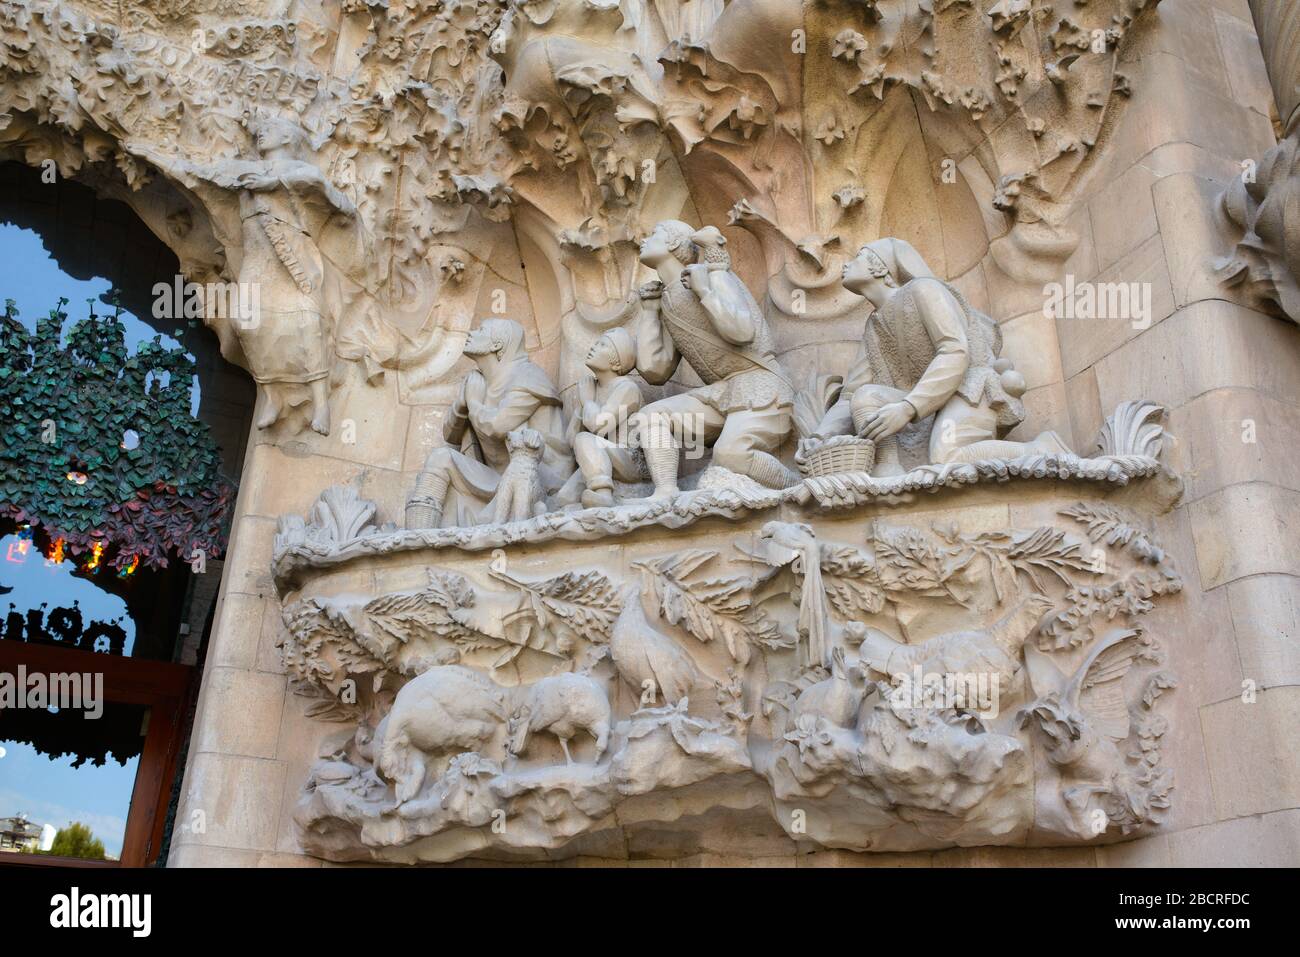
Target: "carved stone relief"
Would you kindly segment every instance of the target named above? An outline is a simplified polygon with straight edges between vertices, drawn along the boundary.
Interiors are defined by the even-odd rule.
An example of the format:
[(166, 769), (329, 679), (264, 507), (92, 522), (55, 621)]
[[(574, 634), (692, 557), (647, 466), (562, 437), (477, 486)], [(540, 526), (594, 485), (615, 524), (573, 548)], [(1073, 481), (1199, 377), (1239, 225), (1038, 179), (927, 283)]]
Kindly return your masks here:
[(584, 375), (583, 358), (601, 331), (626, 323), (639, 306), (638, 245), (667, 217), (727, 223), (738, 272), (770, 317), (789, 317), (792, 295), (826, 315), (862, 315), (860, 299), (826, 288), (859, 245), (878, 236), (887, 217), (890, 180), (907, 150), (948, 158), (921, 180), (961, 182), (981, 209), (984, 243), (1007, 275), (1040, 283), (1053, 275), (1077, 242), (1065, 222), (1073, 193), (1132, 90), (1119, 65), (1155, 0), (1095, 0), (1086, 4), (919, 2), (801, 4), (793, 0), (592, 3), (587, 0), (409, 0), (382, 4), (65, 2), (6, 0), (0, 4), (0, 156), (55, 167), (127, 202), (176, 250), (189, 281), (263, 283), (262, 317), (253, 325), (207, 309), (228, 358), (250, 369), (265, 393), (259, 424), (330, 430), (329, 393), (340, 360), (360, 363), (366, 381), (397, 374), (405, 397), (419, 403), (456, 362), (469, 327), (503, 294), (540, 342), (560, 340), (557, 384), (566, 391)]
[[(350, 485), (328, 487), (308, 513), (280, 519), (271, 567), (283, 614), (282, 661), (324, 739), (293, 813), (302, 849), (325, 859), (403, 862), (560, 857), (655, 826), (682, 826), (715, 810), (772, 826), (804, 846), (892, 852), (975, 845), (1055, 846), (1124, 840), (1157, 827), (1173, 793), (1160, 696), (1175, 687), (1163, 605), (1182, 583), (1152, 531), (1181, 488), (1162, 460), (1163, 408), (1147, 401), (1121, 403), (1086, 450), (1048, 429), (1026, 435), (1028, 382), (1003, 345), (1005, 316), (961, 281), (978, 271), (1025, 291), (1057, 278), (1076, 247), (1075, 200), (1135, 91), (1123, 67), (1152, 21), (1156, 0), (1032, 3), (1027, 0), (399, 0), (321, 4), (0, 0), (0, 158), (54, 166), (128, 202), (177, 252), (187, 279), (257, 286), (261, 306), (254, 321), (206, 310), (226, 354), (260, 383), (258, 426), (281, 436), (337, 428), (340, 383), (397, 380), (393, 405), (424, 406), (440, 438), (396, 447), (406, 501), (387, 515)], [(1294, 316), (1293, 134), (1223, 206), (1241, 233), (1222, 276)]]
[[(1174, 783), (1159, 746), (1167, 727), (1157, 699), (1177, 684), (1165, 662), (1171, 639), (1145, 621), (1161, 599), (1180, 590), (1181, 581), (1139, 514), (1100, 499), (1062, 500), (1059, 482), (1141, 483), (1143, 511), (1160, 510), (1160, 407), (1134, 402), (1107, 421), (1089, 477), (1043, 455), (1023, 457), (1023, 482), (1035, 483), (1031, 460), (1046, 464), (1032, 524), (966, 531), (980, 510), (945, 485), (943, 521), (920, 525), (890, 511), (907, 495), (870, 493), (836, 499), (787, 490), (732, 514), (701, 501), (694, 519), (730, 514), (729, 532), (678, 546), (655, 536), (627, 540), (619, 570), (545, 552), (528, 560), (512, 544), (547, 541), (537, 523), (559, 514), (594, 538), (626, 532), (640, 503), (584, 508), (510, 522), (415, 533), (374, 525), (375, 509), (349, 485), (326, 491), (309, 519), (284, 519), (274, 552), (287, 629), (281, 651), (292, 679), (316, 716), (347, 728), (327, 740), (294, 812), (304, 849), (336, 860), (443, 861), (464, 857), (572, 854), (573, 842), (636, 828), (623, 817), (654, 823), (722, 804), (770, 816), (794, 839), (826, 847), (898, 851), (975, 844), (1069, 844), (1126, 837), (1158, 824)], [(363, 567), (369, 581), (422, 579), (408, 588), (349, 590)], [(859, 471), (836, 481), (902, 484)], [(656, 506), (711, 495), (707, 489), (652, 501)], [(473, 540), (437, 537), (469, 530), (486, 534)]]

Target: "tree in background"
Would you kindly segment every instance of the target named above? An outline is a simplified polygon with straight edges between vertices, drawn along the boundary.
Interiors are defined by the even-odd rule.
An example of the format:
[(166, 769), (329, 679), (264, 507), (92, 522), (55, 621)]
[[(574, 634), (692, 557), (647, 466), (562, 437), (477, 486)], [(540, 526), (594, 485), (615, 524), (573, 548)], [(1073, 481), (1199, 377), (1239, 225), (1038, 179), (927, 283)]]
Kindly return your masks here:
[(48, 853), (50, 855), (83, 859), (102, 860), (106, 859), (105, 849), (102, 841), (94, 837), (89, 827), (79, 822), (72, 822), (68, 826), (58, 830)]

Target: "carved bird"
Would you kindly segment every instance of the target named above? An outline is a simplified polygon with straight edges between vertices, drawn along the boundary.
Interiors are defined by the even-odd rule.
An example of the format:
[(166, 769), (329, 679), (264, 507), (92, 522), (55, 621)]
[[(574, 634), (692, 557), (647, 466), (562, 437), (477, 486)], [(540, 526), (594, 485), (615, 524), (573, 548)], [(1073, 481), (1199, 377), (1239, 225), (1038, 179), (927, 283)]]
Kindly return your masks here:
[(897, 642), (877, 630), (867, 630), (860, 649), (860, 659), (874, 673), (888, 679), (897, 674), (909, 674), (918, 667), (923, 674), (988, 675), (997, 677), (999, 694), (1008, 692), (1011, 680), (1019, 670), (1023, 645), (1044, 613), (1052, 607), (1051, 601), (1043, 596), (1032, 593), (986, 630), (945, 633), (914, 645)]
[[(1025, 649), (1026, 667), (1036, 700), (1018, 715), (1022, 727), (1034, 719), (1047, 739), (1047, 759), (1061, 769), (1064, 803), (1079, 816), (1086, 811), (1093, 794), (1108, 797), (1107, 815), (1126, 831), (1149, 820), (1165, 796), (1158, 780), (1145, 785), (1128, 765), (1116, 743), (1129, 735), (1130, 717), (1122, 682), (1142, 648), (1139, 629), (1111, 630), (1101, 638), (1070, 677), (1062, 673), (1049, 656), (1030, 646)], [(1088, 836), (1096, 833), (1083, 830)]]
[(638, 589), (631, 587), (624, 592), (622, 609), (613, 625), (609, 642), (610, 655), (620, 676), (640, 692), (651, 687), (656, 694), (662, 694), (666, 703), (674, 705), (686, 697), (691, 689), (702, 682), (702, 676), (691, 658), (677, 643), (654, 628), (645, 618)]
[(800, 583), (798, 630), (804, 649), (803, 664), (831, 667), (829, 628), (830, 615), (821, 575), (821, 548), (811, 527), (805, 524), (771, 521), (762, 526), (759, 537), (762, 557), (773, 566), (790, 566)]

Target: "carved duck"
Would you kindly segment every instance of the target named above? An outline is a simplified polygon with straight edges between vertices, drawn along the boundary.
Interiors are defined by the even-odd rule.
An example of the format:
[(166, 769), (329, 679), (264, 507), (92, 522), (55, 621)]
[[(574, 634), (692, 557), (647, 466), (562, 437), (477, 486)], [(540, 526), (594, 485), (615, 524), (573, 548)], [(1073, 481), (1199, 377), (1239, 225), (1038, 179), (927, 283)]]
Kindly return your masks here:
[(642, 609), (638, 589), (631, 587), (624, 592), (622, 608), (612, 628), (609, 644), (610, 655), (620, 676), (639, 691), (652, 687), (656, 695), (662, 694), (666, 703), (674, 705), (687, 696), (691, 688), (701, 683), (702, 677), (690, 656), (674, 641), (657, 630), (647, 621)]

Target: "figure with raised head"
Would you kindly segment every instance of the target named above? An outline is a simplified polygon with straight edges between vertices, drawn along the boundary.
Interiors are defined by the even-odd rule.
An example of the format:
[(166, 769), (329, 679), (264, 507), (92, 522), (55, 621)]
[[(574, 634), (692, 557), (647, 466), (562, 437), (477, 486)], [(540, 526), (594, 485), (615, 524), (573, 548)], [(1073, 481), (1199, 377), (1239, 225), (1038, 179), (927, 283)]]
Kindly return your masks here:
[[(406, 507), (407, 528), (435, 528), (442, 525), (449, 499), (454, 500), (453, 525), (470, 525), (494, 520), (499, 515), (493, 501), (513, 453), (541, 456), (534, 467), (542, 488), (548, 494), (556, 492), (575, 469), (571, 451), (564, 437), (560, 399), (557, 389), (543, 370), (529, 360), (524, 344), (524, 329), (517, 321), (489, 317), (468, 335), (463, 352), (477, 367), (465, 378), (443, 428), (447, 444), (431, 451)], [(540, 450), (520, 447), (522, 439), (510, 440), (510, 433), (527, 428), (535, 431), (541, 438)]]
[(645, 461), (631, 426), (631, 417), (641, 408), (643, 400), (639, 385), (629, 374), (635, 369), (635, 342), (624, 328), (615, 328), (601, 335), (592, 345), (586, 358), (588, 373), (577, 382), (578, 406), (570, 423), (570, 437), (579, 470), (570, 480), (569, 498), (581, 487), (581, 504), (587, 508), (614, 505), (613, 480), (630, 483), (641, 482), (645, 476)]
[(1005, 441), (1000, 437), (1024, 419), (1024, 379), (1000, 356), (1002, 334), (991, 318), (972, 308), (955, 288), (934, 276), (911, 246), (901, 240), (881, 239), (865, 245), (843, 269), (843, 286), (869, 300), (876, 308), (867, 321), (861, 357), (846, 379), (840, 398), (826, 413), (813, 436), (818, 439), (838, 434), (856, 434), (876, 442), (875, 475), (879, 477), (902, 474), (897, 435), (910, 425), (934, 415), (929, 441), (929, 461), (936, 464), (1015, 458), (1032, 452), (1066, 454), (1069, 450), (1054, 432), (1046, 432), (1030, 442)]
[(698, 231), (682, 221), (661, 221), (639, 247), (641, 262), (657, 271), (660, 281), (642, 288), (643, 314), (637, 336), (637, 368), (650, 384), (668, 382), (684, 359), (705, 385), (649, 404), (638, 417), (638, 431), (657, 498), (676, 494), (680, 449), (692, 435), (713, 448), (713, 464), (747, 476), (772, 489), (793, 484), (798, 478), (773, 455), (792, 429), (793, 389), (775, 357), (775, 340), (756, 300), (730, 266), (720, 231), (710, 227)]

